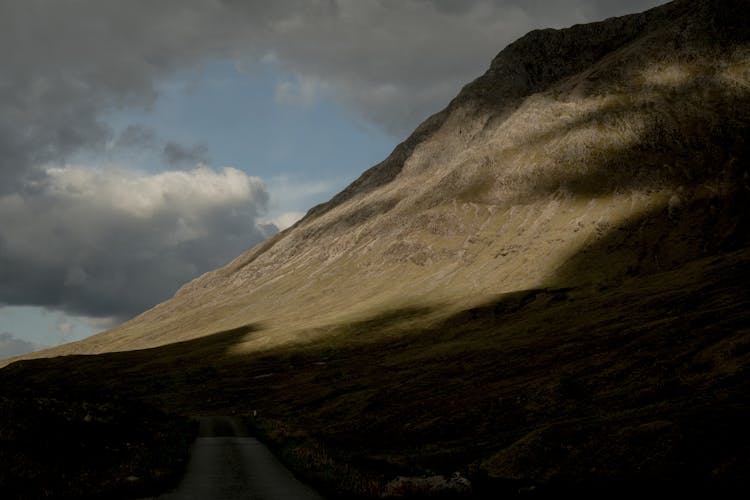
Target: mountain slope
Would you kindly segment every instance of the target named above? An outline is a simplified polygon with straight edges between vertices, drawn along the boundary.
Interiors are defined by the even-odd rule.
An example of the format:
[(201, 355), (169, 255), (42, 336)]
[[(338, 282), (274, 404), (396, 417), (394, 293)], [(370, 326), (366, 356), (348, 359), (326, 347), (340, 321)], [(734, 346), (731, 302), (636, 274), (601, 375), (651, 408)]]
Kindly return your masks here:
[(428, 119), (384, 161), (370, 170), (332, 200), (311, 210), (300, 223), (227, 265), (186, 285), (171, 300), (112, 331), (53, 352), (94, 352), (156, 346), (253, 323), (263, 323), (269, 332), (263, 343), (274, 344), (296, 338), (295, 331), (331, 324), (403, 304), (442, 305), (445, 315), (493, 296), (515, 290), (606, 281), (671, 269), (696, 257), (743, 245), (746, 240), (747, 134), (750, 121), (748, 64), (747, 1), (677, 1), (641, 14), (566, 29), (534, 31), (509, 46), (494, 59), (487, 73), (464, 88), (445, 110)]

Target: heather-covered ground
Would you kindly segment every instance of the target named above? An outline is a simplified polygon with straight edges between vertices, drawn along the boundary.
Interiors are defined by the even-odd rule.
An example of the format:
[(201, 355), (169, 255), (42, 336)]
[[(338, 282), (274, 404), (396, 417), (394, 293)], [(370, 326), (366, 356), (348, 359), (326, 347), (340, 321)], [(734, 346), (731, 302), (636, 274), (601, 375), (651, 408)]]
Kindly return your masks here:
[(133, 498), (159, 492), (173, 484), (178, 479), (185, 464), (195, 428), (189, 419), (168, 416), (152, 407), (107, 393), (96, 396), (69, 393), (70, 385), (49, 383), (47, 390), (34, 385), (33, 396), (21, 380), (16, 379), (17, 391), (4, 383), (0, 404), (0, 494), (3, 499), (25, 499)]
[[(145, 406), (131, 407), (116, 403), (86, 403), (91, 396), (115, 395), (185, 415), (244, 415), (295, 471), (334, 498), (377, 497), (399, 485), (398, 476), (417, 478), (459, 475), (472, 483), (475, 496), (533, 486), (537, 492), (550, 488), (639, 490), (747, 487), (750, 439), (746, 423), (750, 417), (750, 334), (749, 253), (743, 250), (697, 261), (671, 271), (597, 287), (548, 288), (503, 295), (496, 300), (435, 323), (426, 308), (405, 306), (359, 322), (342, 324), (323, 337), (311, 335), (311, 341), (254, 354), (232, 353), (234, 345), (262, 334), (262, 325), (252, 325), (201, 339), (149, 350), (18, 362), (0, 371), (0, 389), (23, 386), (33, 396), (2, 400), (18, 417), (4, 421), (4, 426), (34, 426), (2, 437), (28, 455), (29, 469), (51, 485), (76, 483), (57, 474), (58, 467), (69, 466), (93, 484), (107, 474), (103, 487), (135, 491), (126, 478), (134, 474), (149, 483), (182, 458), (185, 425), (166, 420)], [(68, 404), (36, 395), (71, 394)], [(13, 463), (3, 445), (3, 464)]]

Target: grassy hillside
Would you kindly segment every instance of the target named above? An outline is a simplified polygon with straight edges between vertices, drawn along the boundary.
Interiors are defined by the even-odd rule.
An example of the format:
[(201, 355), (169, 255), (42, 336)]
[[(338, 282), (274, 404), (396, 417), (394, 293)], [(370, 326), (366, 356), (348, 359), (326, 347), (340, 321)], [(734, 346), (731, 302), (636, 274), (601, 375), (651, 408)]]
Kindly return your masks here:
[(17, 362), (2, 371), (2, 391), (21, 384), (34, 394), (73, 394), (77, 397), (115, 393), (184, 414), (246, 414), (299, 472), (344, 498), (381, 495), (397, 476), (461, 475), (471, 480), (477, 493), (534, 484), (538, 488), (655, 488), (654, 483), (669, 488), (718, 488), (748, 484), (750, 441), (746, 424), (750, 405), (750, 334), (748, 280), (750, 276), (750, 250), (745, 249), (689, 263), (672, 271), (627, 280), (610, 287), (545, 288), (505, 294), (488, 303), (435, 322), (431, 307), (406, 305), (351, 323), (328, 325), (326, 335), (279, 349), (247, 354), (236, 353), (233, 347), (263, 333), (263, 325), (250, 325), (192, 341), (140, 351)]

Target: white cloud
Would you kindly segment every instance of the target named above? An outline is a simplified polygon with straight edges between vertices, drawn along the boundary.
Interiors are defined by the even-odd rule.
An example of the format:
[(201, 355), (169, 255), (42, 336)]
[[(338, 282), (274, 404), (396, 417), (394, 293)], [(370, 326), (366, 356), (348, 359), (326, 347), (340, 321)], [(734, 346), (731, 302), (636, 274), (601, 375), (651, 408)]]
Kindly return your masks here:
[(167, 298), (179, 285), (201, 273), (222, 265), (264, 238), (255, 221), (266, 209), (268, 194), (262, 181), (234, 168), (213, 169), (203, 166), (193, 170), (148, 174), (118, 169), (97, 169), (77, 166), (46, 169), (46, 175), (22, 192), (0, 197), (0, 302), (8, 304), (33, 304), (63, 309), (69, 313), (97, 317), (127, 317)]
[(41, 184), (46, 194), (61, 201), (77, 201), (111, 209), (139, 218), (151, 218), (164, 211), (183, 212), (186, 216), (192, 212), (201, 212), (220, 207), (224, 208), (228, 206), (239, 207), (246, 205), (248, 201), (265, 203), (265, 186), (260, 178), (250, 176), (236, 168), (226, 167), (218, 172), (206, 166), (200, 166), (190, 171), (171, 171), (149, 175), (123, 169), (96, 169), (78, 166), (67, 166), (62, 168), (51, 168), (46, 171), (47, 176)]
[(297, 211), (291, 212), (286, 212), (279, 215), (269, 220), (268, 221), (278, 228), (280, 231), (286, 229), (294, 224), (302, 218), (305, 214), (305, 212)]

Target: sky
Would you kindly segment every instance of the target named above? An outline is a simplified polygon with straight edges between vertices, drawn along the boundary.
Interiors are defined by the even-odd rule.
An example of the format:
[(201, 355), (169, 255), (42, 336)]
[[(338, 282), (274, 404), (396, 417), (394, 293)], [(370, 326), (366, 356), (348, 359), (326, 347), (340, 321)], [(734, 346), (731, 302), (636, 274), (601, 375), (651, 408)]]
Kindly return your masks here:
[(0, 358), (77, 340), (120, 323), (170, 297), (184, 283), (223, 264), (299, 219), (309, 208), (330, 198), (365, 170), (380, 161), (423, 120), (444, 107), (462, 86), (482, 74), (499, 50), (532, 29), (568, 26), (644, 10), (663, 2), (655, 0), (111, 0), (1, 0), (0, 5), (0, 199)]

